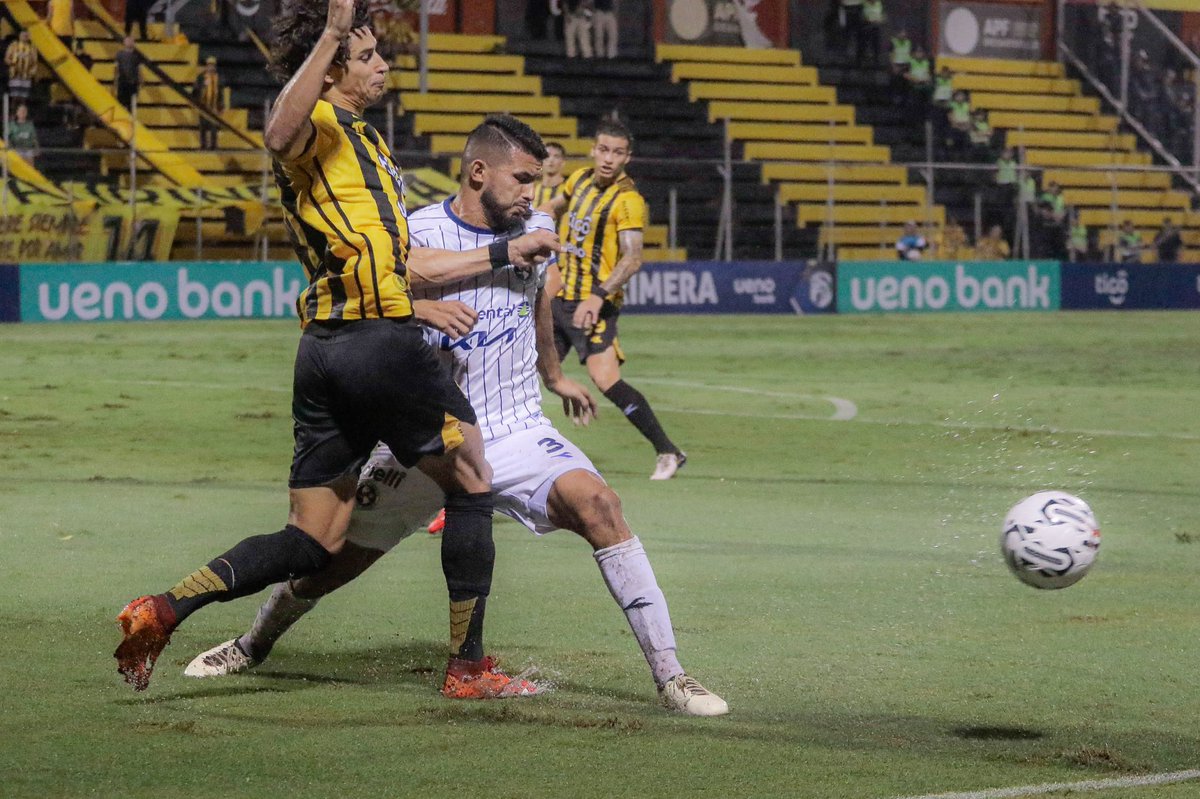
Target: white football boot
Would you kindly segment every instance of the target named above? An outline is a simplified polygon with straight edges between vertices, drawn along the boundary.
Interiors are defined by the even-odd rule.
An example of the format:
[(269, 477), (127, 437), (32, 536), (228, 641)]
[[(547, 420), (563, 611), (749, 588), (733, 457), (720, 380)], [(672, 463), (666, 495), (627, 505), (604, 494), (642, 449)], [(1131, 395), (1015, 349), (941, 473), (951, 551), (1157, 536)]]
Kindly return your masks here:
[(685, 453), (680, 452), (678, 453), (662, 453), (657, 456), (656, 467), (649, 479), (658, 481), (671, 479), (677, 472), (681, 468), (685, 465), (687, 458)]
[(196, 656), (184, 670), (185, 676), (200, 678), (223, 676), (245, 672), (260, 663), (246, 654), (236, 644), (236, 639), (231, 639)]
[(672, 678), (657, 690), (663, 706), (673, 711), (694, 716), (717, 716), (726, 714), (729, 710), (727, 703), (718, 696), (708, 691), (697, 681), (684, 672)]

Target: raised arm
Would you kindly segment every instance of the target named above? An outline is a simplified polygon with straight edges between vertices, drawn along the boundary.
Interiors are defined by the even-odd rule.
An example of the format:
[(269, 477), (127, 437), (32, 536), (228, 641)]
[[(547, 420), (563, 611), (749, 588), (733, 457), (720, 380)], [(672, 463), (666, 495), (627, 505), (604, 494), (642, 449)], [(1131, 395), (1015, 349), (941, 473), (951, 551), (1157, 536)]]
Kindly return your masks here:
[(558, 236), (548, 231), (539, 229), (514, 238), (498, 241), (490, 245), (466, 251), (457, 251), (418, 247), (412, 249), (406, 263), (411, 284), (415, 287), (451, 283), (488, 272), (494, 268), (502, 268), (510, 264), (519, 270), (528, 271), (545, 261), (559, 249)]
[[(313, 135), (313, 125), (310, 118), (324, 88), (325, 77), (337, 54), (339, 48), (351, 31), (354, 14), (354, 0), (329, 0), (326, 28), (306, 60), (288, 82), (275, 101), (272, 112), (264, 130), (264, 144), (273, 155), (283, 161), (293, 160), (301, 154)], [(361, 29), (354, 31), (354, 35), (363, 35)]]

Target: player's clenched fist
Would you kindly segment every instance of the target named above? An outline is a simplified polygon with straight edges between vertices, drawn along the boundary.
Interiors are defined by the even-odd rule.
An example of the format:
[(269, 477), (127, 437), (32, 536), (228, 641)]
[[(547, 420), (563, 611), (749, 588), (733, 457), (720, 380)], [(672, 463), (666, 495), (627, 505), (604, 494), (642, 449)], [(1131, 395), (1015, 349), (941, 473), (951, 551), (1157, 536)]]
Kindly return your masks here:
[(510, 263), (519, 270), (529, 270), (547, 260), (562, 249), (557, 235), (547, 230), (538, 229), (512, 239), (508, 243)]

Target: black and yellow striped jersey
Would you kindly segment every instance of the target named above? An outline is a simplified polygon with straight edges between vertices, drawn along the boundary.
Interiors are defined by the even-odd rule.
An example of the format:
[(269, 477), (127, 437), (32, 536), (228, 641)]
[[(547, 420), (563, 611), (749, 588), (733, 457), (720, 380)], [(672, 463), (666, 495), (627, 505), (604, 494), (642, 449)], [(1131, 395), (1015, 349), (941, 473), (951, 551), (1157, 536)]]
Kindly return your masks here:
[[(566, 210), (560, 222), (559, 234), (563, 247), (557, 261), (563, 278), (563, 287), (558, 296), (566, 300), (582, 300), (590, 297), (593, 285), (609, 277), (618, 260), (618, 232), (645, 228), (647, 212), (646, 204), (631, 178), (624, 175), (605, 188), (596, 187), (593, 168), (585, 168), (575, 172), (563, 183), (562, 192), (567, 201)], [(617, 291), (610, 295), (610, 301), (619, 306), (623, 292)]]
[(302, 153), (294, 159), (274, 166), (291, 240), (309, 280), (309, 285), (299, 296), (296, 303), (302, 326), (316, 320), (412, 317), (412, 306), (405, 264), (410, 246), (402, 176), (387, 147), (373, 127), (356, 114), (320, 100), (311, 115), (314, 130)]
[(532, 205), (533, 209), (538, 209), (553, 199), (561, 193), (565, 181), (560, 181), (557, 185), (548, 186), (540, 180), (535, 183), (534, 190), (534, 197)]

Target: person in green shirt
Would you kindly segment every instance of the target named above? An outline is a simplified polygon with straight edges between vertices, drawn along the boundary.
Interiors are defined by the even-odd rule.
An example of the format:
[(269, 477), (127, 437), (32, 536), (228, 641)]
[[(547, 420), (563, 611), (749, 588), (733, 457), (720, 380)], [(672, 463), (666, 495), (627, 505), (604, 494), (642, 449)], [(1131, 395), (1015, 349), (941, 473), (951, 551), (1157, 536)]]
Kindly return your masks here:
[(971, 127), (969, 134), (974, 156), (977, 161), (985, 163), (993, 158), (992, 147), (993, 131), (985, 109), (975, 109), (971, 115)]
[[(886, 14), (884, 9), (883, 0), (865, 0), (862, 7), (863, 23), (863, 35), (866, 49), (871, 52), (871, 66), (878, 66), (880, 62), (883, 33), (883, 27), (886, 21)], [(860, 52), (858, 66), (864, 66), (862, 54)]]
[(22, 103), (16, 106), (14, 118), (9, 124), (8, 139), (8, 146), (21, 158), (32, 165), (38, 154), (39, 146), (36, 129), (33, 123), (29, 118), (28, 107)]
[(1002, 151), (1000, 155), (995, 162), (995, 182), (996, 186), (1010, 187), (1015, 189), (1018, 183), (1018, 164), (1014, 149), (1006, 146)]
[(967, 93), (962, 90), (957, 90), (953, 94), (946, 113), (948, 125), (946, 144), (950, 149), (961, 153), (967, 150), (970, 139), (972, 124), (971, 108)]
[(890, 58), (892, 77), (902, 79), (907, 73), (913, 50), (913, 44), (906, 31), (902, 27), (891, 37), (891, 54)]
[(1140, 263), (1142, 250), (1146, 246), (1141, 236), (1135, 228), (1132, 220), (1127, 219), (1122, 224), (1116, 242), (1116, 260), (1121, 263), (1128, 264)]
[(1089, 236), (1089, 229), (1081, 222), (1077, 212), (1073, 212), (1071, 225), (1069, 230), (1067, 246), (1070, 261), (1075, 262), (1088, 260), (1090, 251)]

